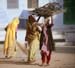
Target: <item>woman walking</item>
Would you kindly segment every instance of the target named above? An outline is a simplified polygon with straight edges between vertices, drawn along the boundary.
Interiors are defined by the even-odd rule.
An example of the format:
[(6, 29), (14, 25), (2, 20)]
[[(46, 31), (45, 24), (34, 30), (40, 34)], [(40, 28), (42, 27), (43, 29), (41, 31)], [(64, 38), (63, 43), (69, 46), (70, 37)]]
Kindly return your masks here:
[(5, 40), (4, 45), (4, 54), (6, 58), (10, 58), (14, 56), (16, 48), (15, 44), (16, 38), (16, 30), (18, 26), (19, 22), (19, 19), (18, 18), (14, 18), (7, 26), (5, 30), (6, 30)]
[(27, 60), (29, 63), (35, 61), (36, 55), (36, 53), (39, 48), (39, 39), (40, 35), (38, 29), (36, 22), (36, 21), (32, 15), (30, 15), (27, 22), (26, 29), (27, 30), (26, 34), (26, 38), (25, 39), (28, 43), (29, 48), (28, 53), (28, 60)]
[[(40, 45), (41, 55), (42, 65), (45, 63), (48, 65), (50, 61), (51, 57), (52, 50), (54, 50), (54, 44), (52, 34), (51, 29), (53, 25), (53, 23), (52, 16), (49, 18), (51, 18), (50, 21), (47, 17), (45, 20), (45, 25), (43, 26), (40, 38)], [(50, 22), (51, 20), (51, 24)]]

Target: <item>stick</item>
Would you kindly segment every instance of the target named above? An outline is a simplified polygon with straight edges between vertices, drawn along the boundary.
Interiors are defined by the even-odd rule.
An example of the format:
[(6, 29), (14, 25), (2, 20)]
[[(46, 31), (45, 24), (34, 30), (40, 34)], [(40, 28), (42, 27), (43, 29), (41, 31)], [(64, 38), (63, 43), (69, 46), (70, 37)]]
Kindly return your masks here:
[[(22, 44), (17, 41), (16, 42), (18, 46), (21, 50), (23, 53), (27, 55), (28, 53), (28, 51), (26, 47), (22, 47), (23, 45), (24, 44)], [(25, 46), (26, 45), (24, 45), (24, 46)]]

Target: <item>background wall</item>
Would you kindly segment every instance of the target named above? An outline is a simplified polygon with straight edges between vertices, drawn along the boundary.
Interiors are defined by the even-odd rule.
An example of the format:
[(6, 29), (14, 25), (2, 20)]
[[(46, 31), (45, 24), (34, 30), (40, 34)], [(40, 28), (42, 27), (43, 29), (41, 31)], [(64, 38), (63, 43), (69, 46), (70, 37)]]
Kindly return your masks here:
[[(2, 31), (2, 29), (4, 29), (6, 25), (12, 20), (13, 17), (20, 16), (22, 12), (25, 10), (28, 10), (28, 8), (27, 8), (27, 0), (18, 0), (19, 2), (18, 2), (19, 3), (19, 7), (15, 9), (9, 9), (7, 8), (7, 0), (0, 0), (0, 37), (2, 37), (2, 38), (0, 38), (2, 40), (2, 38), (4, 39), (5, 38), (5, 31)], [(74, 37), (75, 37), (75, 34), (74, 34), (75, 33), (75, 25), (70, 24), (70, 25), (66, 25), (66, 24), (64, 24), (64, 13), (60, 13), (61, 14), (55, 15), (53, 17), (54, 20), (53, 21), (54, 21), (54, 27), (53, 27), (53, 31), (56, 31), (57, 32), (57, 35), (60, 35), (60, 33), (63, 33), (64, 32), (64, 36), (65, 36), (65, 38), (67, 41), (72, 41), (72, 40), (75, 40), (75, 38)], [(64, 2), (63, 0), (40, 0), (38, 1), (38, 7), (40, 7), (43, 6), (44, 4), (55, 1), (55, 2), (59, 2), (62, 6)], [(23, 39), (22, 39), (24, 41), (25, 36), (21, 34), (21, 35)], [(24, 16), (26, 16), (25, 14)], [(18, 33), (19, 34), (20, 32)], [(21, 39), (19, 38), (19, 39)], [(71, 38), (71, 40), (70, 39)], [(72, 0), (73, 1), (73, 0)], [(42, 21), (42, 20), (41, 20)], [(22, 21), (23, 22), (23, 21)], [(67, 23), (68, 23), (68, 22)], [(23, 32), (23, 31), (22, 31)], [(23, 34), (24, 34), (24, 33)], [(54, 34), (54, 33), (53, 33)], [(55, 36), (55, 35), (54, 35)], [(73, 37), (74, 36), (74, 37)]]

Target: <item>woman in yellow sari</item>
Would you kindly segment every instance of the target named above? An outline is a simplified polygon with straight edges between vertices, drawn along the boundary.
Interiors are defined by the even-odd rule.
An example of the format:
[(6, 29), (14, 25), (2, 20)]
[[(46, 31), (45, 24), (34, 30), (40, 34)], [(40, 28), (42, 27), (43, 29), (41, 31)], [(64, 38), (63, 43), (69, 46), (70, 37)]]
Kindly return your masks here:
[(29, 50), (28, 53), (28, 62), (33, 62), (34, 61), (36, 57), (35, 58), (36, 54), (36, 53), (39, 48), (39, 40), (40, 34), (38, 30), (37, 25), (33, 16), (31, 15), (30, 15), (27, 22), (26, 28), (27, 32), (26, 31), (26, 36), (25, 40), (28, 41)]
[(15, 34), (16, 36), (16, 30), (19, 23), (19, 19), (18, 18), (14, 18), (7, 26), (6, 28), (6, 32), (4, 45), (4, 54), (6, 58), (9, 58), (14, 56), (15, 52), (15, 47), (16, 49), (15, 43), (16, 39)]

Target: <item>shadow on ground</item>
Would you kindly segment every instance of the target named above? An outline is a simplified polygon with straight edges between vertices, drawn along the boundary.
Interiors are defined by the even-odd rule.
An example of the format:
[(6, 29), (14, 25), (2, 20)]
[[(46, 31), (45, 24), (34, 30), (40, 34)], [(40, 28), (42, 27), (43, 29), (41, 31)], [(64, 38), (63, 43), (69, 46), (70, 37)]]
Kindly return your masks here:
[(0, 59), (0, 64), (9, 64), (22, 65), (35, 65), (42, 66), (40, 64), (35, 62), (31, 63), (25, 62), (27, 61), (21, 60), (17, 61), (12, 59), (11, 61), (11, 59), (1, 58)]

